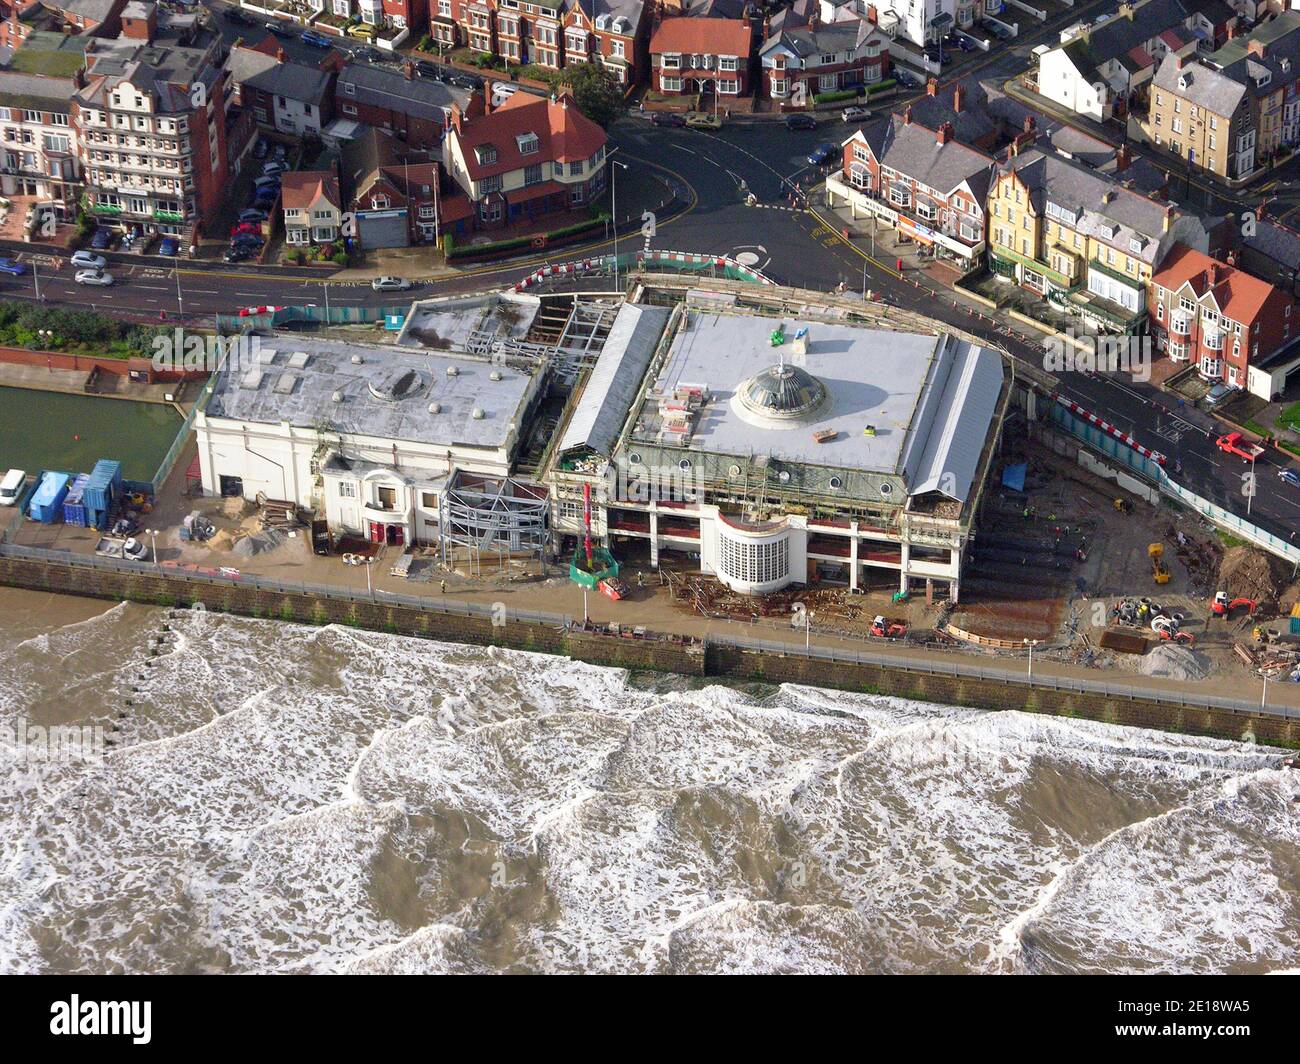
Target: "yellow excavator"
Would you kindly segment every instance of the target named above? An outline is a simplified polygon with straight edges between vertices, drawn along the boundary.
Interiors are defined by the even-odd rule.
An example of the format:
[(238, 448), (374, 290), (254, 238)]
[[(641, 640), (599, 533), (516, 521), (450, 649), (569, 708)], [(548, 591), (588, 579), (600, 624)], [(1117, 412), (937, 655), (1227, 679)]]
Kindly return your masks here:
[(1171, 575), (1168, 565), (1163, 561), (1164, 545), (1158, 542), (1149, 544), (1148, 553), (1151, 562), (1153, 579), (1157, 585), (1163, 585), (1169, 582)]

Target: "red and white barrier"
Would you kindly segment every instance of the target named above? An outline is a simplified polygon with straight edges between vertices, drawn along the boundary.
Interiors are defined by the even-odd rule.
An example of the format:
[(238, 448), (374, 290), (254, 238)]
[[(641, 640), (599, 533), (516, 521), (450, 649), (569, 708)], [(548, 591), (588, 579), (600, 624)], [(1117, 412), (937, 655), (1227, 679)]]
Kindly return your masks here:
[(1095, 426), (1136, 451), (1143, 456), (1165, 466), (1167, 459), (1163, 454), (1151, 450), (1141, 445), (1129, 435), (1067, 398), (1058, 394), (1053, 394), (1056, 401), (1077, 416)]
[(263, 306), (259, 307), (249, 307), (240, 309), (238, 313), (240, 317), (254, 316), (269, 313), (273, 313), (285, 308), (275, 306)]

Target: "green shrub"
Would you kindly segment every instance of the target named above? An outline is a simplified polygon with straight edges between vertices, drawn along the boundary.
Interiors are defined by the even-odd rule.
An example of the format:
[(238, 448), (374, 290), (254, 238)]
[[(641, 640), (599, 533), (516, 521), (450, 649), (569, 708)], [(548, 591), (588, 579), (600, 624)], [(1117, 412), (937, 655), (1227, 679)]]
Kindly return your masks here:
[(814, 98), (814, 103), (831, 103), (856, 98), (857, 94), (855, 90), (840, 91), (816, 94)]
[(866, 86), (866, 90), (868, 95), (883, 91), (887, 89), (895, 87), (897, 83), (896, 79), (887, 79), (878, 83)]
[(426, 34), (420, 40), (417, 46), (417, 50), (424, 52), (432, 52), (432, 41), (430, 36)]

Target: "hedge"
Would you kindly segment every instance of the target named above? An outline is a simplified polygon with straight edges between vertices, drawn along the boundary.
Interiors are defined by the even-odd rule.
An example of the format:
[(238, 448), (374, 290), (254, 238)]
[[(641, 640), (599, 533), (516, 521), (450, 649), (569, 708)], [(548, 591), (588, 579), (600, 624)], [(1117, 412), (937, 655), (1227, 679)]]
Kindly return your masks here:
[(447, 259), (469, 255), (487, 255), (531, 246), (534, 239), (540, 235), (544, 235), (548, 241), (559, 239), (595, 228), (608, 220), (609, 216), (606, 212), (598, 212), (595, 216), (588, 220), (542, 234), (535, 234), (486, 244), (468, 245), (463, 248), (456, 248), (450, 233), (444, 237), (444, 252)]
[(856, 98), (858, 94), (855, 90), (847, 90), (845, 91), (840, 91), (816, 94), (814, 96), (814, 103), (832, 103)]
[(866, 87), (868, 95), (876, 93), (891, 88), (895, 87), (897, 83), (896, 79), (889, 79), (873, 84)]

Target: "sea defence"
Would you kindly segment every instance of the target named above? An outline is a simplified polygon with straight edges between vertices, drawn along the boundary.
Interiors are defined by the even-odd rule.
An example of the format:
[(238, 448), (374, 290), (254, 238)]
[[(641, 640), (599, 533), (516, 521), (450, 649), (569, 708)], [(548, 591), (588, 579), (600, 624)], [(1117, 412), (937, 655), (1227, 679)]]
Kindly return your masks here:
[(232, 581), (121, 563), (109, 565), (34, 556), (13, 545), (0, 545), (0, 584), (27, 589), (218, 612), (309, 625), (339, 624), (406, 636), (561, 655), (590, 664), (679, 674), (700, 679), (801, 684), (997, 711), (1012, 709), (1300, 749), (1300, 712), (1285, 708), (1253, 709), (1243, 702), (1229, 706), (1202, 703), (1192, 695), (1153, 695), (1095, 683), (1026, 676), (954, 661), (951, 655), (918, 653), (895, 661), (854, 659), (814, 645), (806, 653), (793, 645), (720, 638), (704, 641), (655, 633), (633, 636), (625, 627), (621, 635), (519, 613), (500, 613), (482, 604), (441, 601), (415, 604), (336, 592), (314, 592), (267, 586), (265, 581)]

